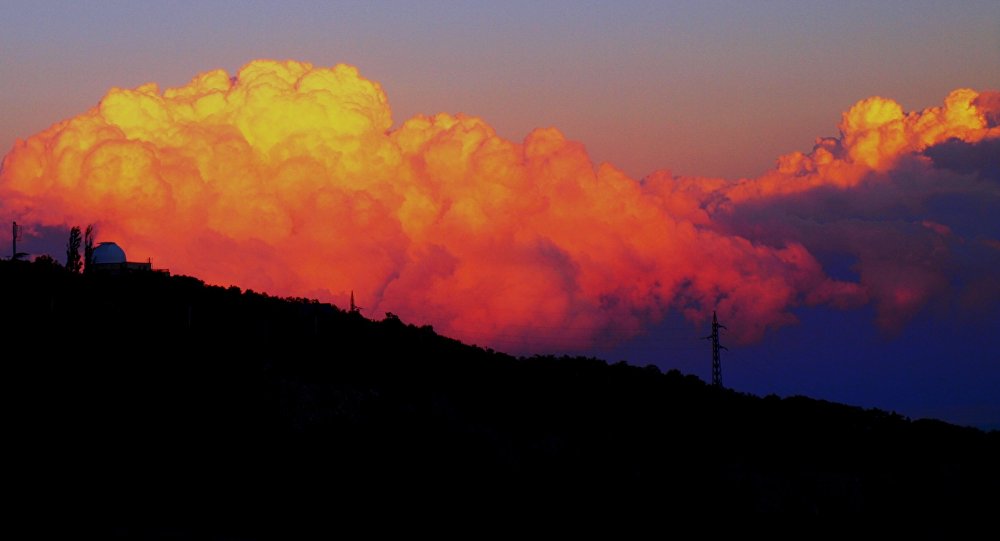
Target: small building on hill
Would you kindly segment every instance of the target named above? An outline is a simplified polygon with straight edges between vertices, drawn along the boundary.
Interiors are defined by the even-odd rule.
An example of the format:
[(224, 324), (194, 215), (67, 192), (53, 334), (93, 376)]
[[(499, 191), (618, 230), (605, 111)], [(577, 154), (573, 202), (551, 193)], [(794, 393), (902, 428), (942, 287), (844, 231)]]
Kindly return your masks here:
[(128, 272), (145, 271), (152, 271), (151, 262), (131, 262), (127, 261), (125, 251), (114, 242), (101, 242), (94, 249), (91, 263), (93, 267), (92, 271), (117, 274)]

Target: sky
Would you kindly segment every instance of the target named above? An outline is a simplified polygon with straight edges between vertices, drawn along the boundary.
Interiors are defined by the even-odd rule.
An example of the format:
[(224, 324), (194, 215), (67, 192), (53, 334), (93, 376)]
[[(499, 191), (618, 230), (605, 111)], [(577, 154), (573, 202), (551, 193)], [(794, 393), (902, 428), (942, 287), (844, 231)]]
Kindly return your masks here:
[[(957, 89), (1000, 91), (1000, 5), (995, 2), (376, 2), (201, 2), (10, 2), (0, 24), (0, 154), (11, 152), (0, 176), (0, 208), (29, 226), (31, 252), (61, 254), (66, 226), (92, 221), (137, 257), (216, 282), (342, 303), (354, 287), (373, 318), (388, 310), (463, 339), (505, 350), (580, 353), (675, 369), (710, 379), (708, 322), (715, 307), (725, 323), (724, 384), (751, 393), (807, 396), (1000, 429), (1000, 304), (992, 276), (998, 269), (996, 134), (962, 116), (975, 96), (951, 94)], [(197, 96), (223, 92), (227, 103), (185, 113), (182, 93), (168, 99), (164, 90), (184, 87)], [(192, 237), (219, 261), (198, 261), (183, 244)], [(305, 104), (306, 86), (329, 91), (334, 100)], [(266, 101), (251, 82), (280, 87), (278, 101)], [(311, 86), (274, 83), (316, 72)], [(197, 75), (222, 69), (225, 77), (188, 84)], [(81, 149), (78, 157), (55, 150), (70, 143)], [(114, 93), (153, 82), (144, 94)], [(978, 114), (1000, 108), (979, 100)]]

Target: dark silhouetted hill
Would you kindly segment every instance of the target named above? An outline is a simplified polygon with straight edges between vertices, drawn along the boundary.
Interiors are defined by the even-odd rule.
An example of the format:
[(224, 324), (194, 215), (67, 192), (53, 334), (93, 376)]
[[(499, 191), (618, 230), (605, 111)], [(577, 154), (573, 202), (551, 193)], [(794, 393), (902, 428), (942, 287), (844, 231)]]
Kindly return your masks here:
[(514, 357), (461, 343), (391, 317), (376, 322), (317, 301), (278, 298), (239, 289), (208, 286), (194, 278), (146, 272), (117, 276), (71, 274), (56, 264), (2, 261), (0, 267), (4, 384), (9, 422), (6, 432), (7, 464), (19, 507), (65, 525), (76, 510), (88, 526), (129, 535), (145, 528), (195, 528), (195, 522), (209, 518), (218, 535), (249, 539), (304, 528), (328, 528), (359, 513), (397, 513), (401, 510), (430, 509), (443, 518), (461, 508), (512, 520), (558, 507), (627, 511), (678, 516), (786, 512), (835, 516), (857, 513), (873, 517), (990, 516), (998, 507), (1000, 434), (805, 398), (757, 397), (707, 386), (697, 377), (587, 358)]

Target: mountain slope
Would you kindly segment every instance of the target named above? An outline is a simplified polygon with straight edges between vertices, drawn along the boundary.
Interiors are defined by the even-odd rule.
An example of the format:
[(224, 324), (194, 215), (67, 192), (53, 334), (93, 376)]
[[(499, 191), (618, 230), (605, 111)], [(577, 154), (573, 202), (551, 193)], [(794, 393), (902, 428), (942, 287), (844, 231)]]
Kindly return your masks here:
[(291, 512), (304, 524), (362, 509), (465, 504), (503, 499), (535, 509), (555, 501), (656, 509), (660, 512), (791, 512), (826, 515), (857, 512), (890, 516), (926, 513), (972, 516), (996, 509), (1000, 484), (1000, 434), (798, 397), (757, 397), (712, 387), (691, 376), (587, 358), (517, 358), (460, 343), (390, 317), (380, 322), (305, 299), (280, 299), (235, 288), (211, 287), (193, 278), (141, 272), (123, 276), (73, 275), (52, 264), (2, 261), (0, 267), (6, 394), (10, 404), (16, 480), (30, 509), (94, 504), (87, 514), (98, 526), (121, 525), (125, 517), (143, 524), (170, 524), (180, 516), (211, 516), (222, 531), (252, 537)]

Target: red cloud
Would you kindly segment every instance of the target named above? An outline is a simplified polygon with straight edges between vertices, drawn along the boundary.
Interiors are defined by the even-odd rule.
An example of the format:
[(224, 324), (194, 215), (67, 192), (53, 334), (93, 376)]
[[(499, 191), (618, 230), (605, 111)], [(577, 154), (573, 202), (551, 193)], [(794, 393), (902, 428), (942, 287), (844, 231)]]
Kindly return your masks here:
[(280, 294), (311, 296), (344, 305), (352, 289), (373, 316), (388, 311), (462, 339), (486, 345), (503, 342), (509, 349), (587, 348), (610, 331), (625, 338), (674, 308), (699, 321), (716, 308), (737, 339), (753, 340), (769, 329), (794, 322), (792, 307), (822, 303), (849, 308), (875, 298), (888, 312), (917, 310), (940, 281), (934, 270), (907, 274), (862, 260), (860, 283), (831, 279), (813, 253), (812, 238), (780, 232), (775, 221), (758, 230), (734, 220), (741, 206), (829, 187), (851, 190), (896, 167), (899, 160), (952, 137), (971, 142), (997, 137), (997, 130), (977, 107), (984, 99), (969, 89), (952, 92), (944, 107), (906, 115), (896, 103), (879, 98), (862, 101), (844, 115), (841, 138), (821, 140), (811, 153), (784, 156), (775, 170), (752, 180), (674, 178), (663, 171), (638, 183), (609, 165), (594, 166), (584, 147), (551, 128), (532, 131), (521, 143), (505, 140), (480, 118), (444, 114), (410, 119), (394, 131), (388, 101), (378, 84), (361, 77), (353, 66), (322, 68), (295, 62), (254, 61), (232, 78), (221, 70), (202, 74), (183, 87), (161, 91), (154, 85), (110, 91), (97, 107), (18, 143), (4, 160), (0, 181), (1, 205), (21, 221), (53, 226), (98, 222), (103, 236), (180, 273)]

